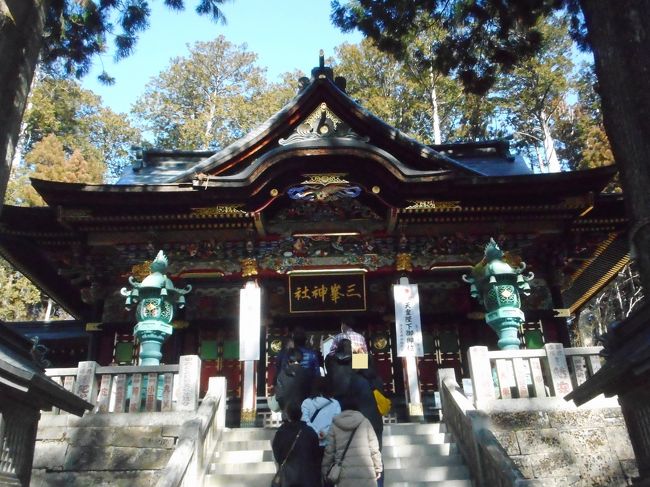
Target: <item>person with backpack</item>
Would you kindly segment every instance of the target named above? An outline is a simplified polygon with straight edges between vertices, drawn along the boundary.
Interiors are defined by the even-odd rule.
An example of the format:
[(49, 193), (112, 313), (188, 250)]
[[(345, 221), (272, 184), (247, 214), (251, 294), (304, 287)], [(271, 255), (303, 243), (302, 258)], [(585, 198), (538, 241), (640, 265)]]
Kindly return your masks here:
[(300, 365), (302, 355), (300, 351), (296, 349), (290, 349), (288, 352), (288, 360), (286, 365), (280, 370), (275, 388), (275, 397), (283, 413), (287, 405), (291, 402), (297, 403), (299, 408), (303, 401), (309, 394), (312, 378), (311, 373)]

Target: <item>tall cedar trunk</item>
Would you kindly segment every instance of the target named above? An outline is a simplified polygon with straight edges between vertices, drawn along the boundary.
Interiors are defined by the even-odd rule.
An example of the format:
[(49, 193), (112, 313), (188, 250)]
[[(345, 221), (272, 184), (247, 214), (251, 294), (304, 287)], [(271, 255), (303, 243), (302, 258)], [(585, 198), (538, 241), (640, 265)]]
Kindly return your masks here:
[(435, 81), (435, 76), (434, 71), (432, 65), (429, 69), (430, 81), (430, 98), (432, 110), (432, 124), (434, 144), (441, 145), (441, 130), (440, 125), (439, 104), (437, 99), (437, 95)]
[(46, 0), (0, 0), (0, 51), (2, 58), (0, 65), (0, 212), (2, 208), (13, 157), (18, 140), (21, 122), (40, 49), (44, 22)]
[(540, 117), (540, 122), (542, 129), (544, 139), (543, 143), (544, 147), (545, 156), (547, 164), (547, 172), (552, 173), (561, 172), (561, 168), (555, 147), (553, 138), (549, 124), (549, 118), (543, 110)]
[(627, 214), (630, 220), (630, 235), (640, 272), (641, 281), (647, 293), (650, 288), (650, 159), (650, 65), (650, 0), (581, 0), (595, 59), (595, 65), (602, 102), (603, 116), (606, 132), (610, 140), (613, 154), (620, 171), (625, 198)]

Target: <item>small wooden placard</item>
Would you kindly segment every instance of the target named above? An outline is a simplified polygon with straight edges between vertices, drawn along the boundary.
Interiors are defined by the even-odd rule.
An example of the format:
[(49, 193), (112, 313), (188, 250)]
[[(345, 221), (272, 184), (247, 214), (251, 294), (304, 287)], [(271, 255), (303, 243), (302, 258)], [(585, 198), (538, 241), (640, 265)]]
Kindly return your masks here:
[(368, 369), (368, 353), (352, 353), (352, 369)]

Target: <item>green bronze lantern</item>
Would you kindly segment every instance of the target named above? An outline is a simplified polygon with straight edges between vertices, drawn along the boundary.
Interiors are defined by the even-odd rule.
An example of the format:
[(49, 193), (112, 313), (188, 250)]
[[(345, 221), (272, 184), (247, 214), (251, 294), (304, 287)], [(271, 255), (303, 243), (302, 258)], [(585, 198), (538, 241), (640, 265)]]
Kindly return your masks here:
[(520, 294), (529, 295), (531, 290), (529, 283), (535, 276), (531, 273), (521, 275), (527, 266), (522, 262), (515, 268), (504, 260), (504, 254), (495, 241), (491, 238), (485, 249), (484, 259), (473, 268), (471, 278), (464, 274), (461, 279), (470, 284), (470, 294), (484, 306), (486, 311), (485, 319), (487, 323), (499, 336), (498, 347), (503, 350), (510, 350), (519, 349), (518, 331), (525, 318), (521, 305)]
[(137, 304), (136, 315), (138, 322), (134, 329), (134, 334), (140, 343), (140, 365), (159, 365), (162, 357), (161, 348), (164, 340), (173, 333), (172, 321), (176, 307), (181, 308), (185, 305), (185, 295), (193, 289), (190, 284), (183, 289), (177, 289), (165, 273), (168, 266), (168, 260), (161, 249), (150, 266), (151, 273), (140, 283), (132, 276), (128, 277), (132, 289), (122, 288), (120, 293), (126, 297), (125, 308), (130, 309), (133, 304)]

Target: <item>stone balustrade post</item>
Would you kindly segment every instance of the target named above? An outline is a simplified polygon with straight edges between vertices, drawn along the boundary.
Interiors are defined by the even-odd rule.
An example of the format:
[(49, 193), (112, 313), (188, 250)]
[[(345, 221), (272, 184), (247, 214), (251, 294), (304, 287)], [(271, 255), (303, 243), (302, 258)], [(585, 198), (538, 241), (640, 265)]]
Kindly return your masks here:
[(180, 357), (179, 364), (179, 382), (177, 411), (196, 411), (198, 407), (199, 391), (200, 385), (201, 359), (196, 355), (186, 355)]
[(225, 377), (209, 377), (208, 391), (219, 397), (219, 405), (216, 414), (217, 416), (215, 420), (217, 424), (217, 429), (221, 430), (225, 428), (226, 418), (226, 408), (227, 390)]
[(573, 387), (568, 367), (563, 345), (559, 343), (548, 343), (544, 345), (547, 356), (549, 373), (551, 378), (551, 382), (553, 386), (553, 395), (559, 397), (563, 397), (572, 392)]
[(77, 396), (94, 405), (96, 404), (98, 392), (98, 388), (96, 376), (96, 371), (99, 365), (96, 361), (83, 361), (78, 363), (75, 392)]
[(483, 346), (475, 346), (468, 349), (468, 359), (474, 395), (474, 405), (478, 410), (488, 402), (496, 399), (490, 361), (488, 355), (488, 348)]

